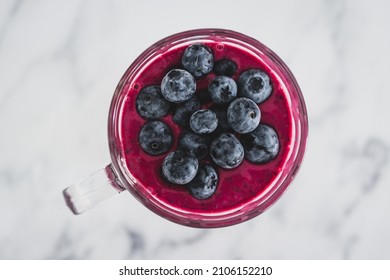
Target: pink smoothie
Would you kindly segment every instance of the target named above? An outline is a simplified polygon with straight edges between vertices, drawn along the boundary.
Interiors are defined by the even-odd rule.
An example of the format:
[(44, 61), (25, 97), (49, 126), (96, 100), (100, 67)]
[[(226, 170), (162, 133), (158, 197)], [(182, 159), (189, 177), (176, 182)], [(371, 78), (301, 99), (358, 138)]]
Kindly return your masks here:
[[(293, 143), (295, 136), (292, 127), (292, 117), (291, 98), (287, 91), (286, 85), (288, 82), (285, 77), (281, 77), (274, 60), (264, 55), (259, 55), (245, 49), (233, 42), (223, 42), (220, 38), (216, 37), (203, 41), (197, 41), (208, 46), (212, 50), (215, 61), (226, 58), (234, 61), (238, 67), (233, 79), (237, 81), (239, 75), (244, 71), (250, 69), (261, 69), (269, 75), (272, 81), (273, 91), (270, 97), (259, 105), (261, 112), (261, 118), (260, 123), (269, 125), (274, 128), (278, 135), (280, 143), (280, 149), (276, 158), (265, 164), (253, 164), (244, 159), (240, 166), (232, 170), (218, 169), (219, 180), (216, 192), (209, 199), (201, 200), (192, 197), (185, 187), (168, 183), (161, 178), (160, 172), (162, 162), (167, 153), (160, 156), (152, 156), (145, 153), (141, 148), (138, 142), (138, 135), (146, 120), (140, 117), (137, 113), (135, 105), (137, 95), (142, 88), (149, 85), (160, 85), (162, 79), (169, 70), (176, 68), (182, 68), (180, 62), (184, 49), (190, 44), (185, 42), (173, 48), (162, 49), (159, 54), (146, 65), (141, 70), (131, 82), (126, 82), (123, 86), (120, 94), (124, 96), (118, 116), (119, 121), (117, 147), (124, 160), (123, 164), (134, 181), (138, 182), (137, 188), (143, 188), (142, 192), (149, 192), (160, 204), (167, 204), (181, 211), (195, 213), (214, 213), (242, 207), (255, 198), (266, 194), (279, 178), (282, 170), (288, 167), (286, 163), (291, 154), (290, 147)], [(171, 151), (176, 149), (178, 137), (182, 129), (172, 121), (172, 114), (161, 119), (172, 128), (175, 140)], [(197, 94), (203, 90), (207, 90), (208, 85), (216, 74), (211, 73), (197, 81)]]

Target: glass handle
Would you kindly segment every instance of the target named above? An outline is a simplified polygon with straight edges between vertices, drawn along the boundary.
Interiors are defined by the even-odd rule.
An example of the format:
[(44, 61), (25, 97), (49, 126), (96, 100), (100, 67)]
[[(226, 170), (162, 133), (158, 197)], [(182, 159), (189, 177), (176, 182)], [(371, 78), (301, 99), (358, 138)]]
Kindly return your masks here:
[(64, 190), (63, 193), (66, 203), (70, 209), (75, 214), (80, 214), (96, 206), (101, 202), (125, 190), (118, 182), (117, 177), (112, 168), (111, 163), (105, 167), (99, 170), (85, 178), (75, 183)]

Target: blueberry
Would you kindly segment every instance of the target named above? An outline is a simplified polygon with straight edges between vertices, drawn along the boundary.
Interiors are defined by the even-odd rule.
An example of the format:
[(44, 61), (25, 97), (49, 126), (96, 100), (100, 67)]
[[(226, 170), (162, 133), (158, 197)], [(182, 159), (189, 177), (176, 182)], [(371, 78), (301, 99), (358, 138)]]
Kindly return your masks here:
[(210, 49), (206, 45), (202, 44), (194, 44), (187, 47), (183, 54), (182, 59), (182, 64), (184, 68), (189, 72), (197, 79), (211, 72), (213, 68), (214, 63), (214, 59)]
[(245, 158), (253, 163), (265, 163), (270, 161), (275, 158), (278, 153), (279, 149), (279, 140), (277, 134), (274, 129), (269, 126), (262, 124), (260, 124), (255, 130), (247, 134), (242, 136), (242, 142), (244, 146), (245, 152)]
[(228, 122), (233, 129), (234, 130), (239, 133), (248, 133), (252, 131), (259, 125), (261, 114), (260, 110), (257, 104), (249, 98), (242, 97), (238, 98), (231, 103), (228, 108), (227, 113)]
[(241, 74), (238, 80), (239, 95), (244, 97), (248, 97), (258, 104), (262, 102), (267, 99), (270, 95), (272, 91), (272, 87), (269, 76), (261, 70), (255, 69), (251, 69), (246, 71)]
[(173, 115), (173, 121), (182, 127), (185, 128), (189, 127), (189, 121), (191, 116), (196, 110), (200, 109), (200, 103), (197, 97), (193, 96), (192, 98), (185, 102), (181, 104), (177, 108)]
[(217, 76), (210, 84), (208, 88), (212, 101), (217, 104), (225, 104), (229, 103), (236, 98), (237, 94), (237, 86), (235, 82), (232, 78), (225, 76)]
[(218, 123), (218, 120), (216, 114), (212, 111), (208, 109), (202, 109), (193, 113), (190, 119), (190, 126), (193, 131), (200, 134), (204, 134), (213, 132), (217, 127)]
[(230, 77), (234, 75), (237, 69), (237, 65), (234, 61), (227, 59), (223, 59), (216, 61), (214, 65), (214, 72), (218, 75), (228, 76)]
[(173, 69), (166, 74), (162, 80), (161, 84), (161, 88), (162, 94), (166, 100), (175, 103), (180, 103), (185, 101), (191, 98), (194, 94), (196, 90), (196, 83), (194, 77), (188, 72), (184, 70), (180, 69)]
[(148, 86), (142, 89), (139, 93), (136, 100), (136, 108), (139, 115), (145, 119), (149, 120), (153, 119), (157, 119), (162, 117), (168, 114), (170, 107), (170, 103), (162, 96), (160, 86), (151, 85), (153, 86)]
[(179, 149), (183, 151), (187, 154), (194, 157), (198, 158), (200, 160), (205, 158), (209, 153), (209, 140), (206, 136), (197, 134), (193, 132), (189, 131), (183, 131), (179, 138), (178, 147)]
[(165, 179), (172, 183), (182, 185), (189, 183), (195, 176), (198, 170), (198, 160), (194, 157), (186, 155), (183, 151), (178, 150), (170, 153), (166, 156), (162, 164), (162, 172)]
[(244, 149), (240, 142), (233, 134), (229, 133), (221, 133), (217, 138), (212, 141), (210, 148), (210, 153), (212, 158), (217, 165), (223, 168), (230, 169), (237, 167), (242, 161), (244, 157)]
[(198, 199), (206, 199), (212, 196), (215, 192), (217, 187), (218, 181), (218, 177), (217, 173), (211, 165), (207, 164), (199, 167), (198, 172), (195, 177), (187, 186), (192, 196)]
[(226, 132), (230, 130), (231, 130), (231, 128), (227, 118), (227, 108), (226, 106), (222, 106), (216, 105), (217, 106), (213, 106), (209, 109), (211, 110), (216, 114), (218, 121), (218, 125), (217, 130), (221, 132)]
[(161, 121), (151, 121), (144, 124), (139, 134), (138, 139), (142, 149), (147, 153), (151, 155), (160, 155), (168, 151), (172, 146), (173, 141), (173, 137), (172, 132), (168, 125)]

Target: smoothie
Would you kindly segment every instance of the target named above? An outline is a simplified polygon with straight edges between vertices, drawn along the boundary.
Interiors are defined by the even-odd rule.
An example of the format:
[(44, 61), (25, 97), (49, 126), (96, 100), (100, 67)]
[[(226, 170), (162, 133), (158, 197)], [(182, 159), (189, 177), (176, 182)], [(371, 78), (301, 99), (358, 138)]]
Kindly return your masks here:
[[(110, 140), (110, 145), (116, 150), (122, 164), (121, 170), (126, 180), (132, 182), (134, 188), (129, 190), (145, 204), (159, 204), (183, 216), (188, 215), (230, 213), (261, 203), (273, 196), (280, 196), (286, 188), (289, 182), (279, 189), (281, 183), (287, 175), (295, 172), (299, 165), (295, 165), (291, 158), (296, 158), (298, 153), (297, 144), (301, 139), (295, 118), (299, 111), (304, 111), (299, 100), (300, 93), (298, 86), (291, 86), (296, 82), (284, 74), (289, 73), (275, 58), (244, 43), (238, 43), (232, 39), (228, 39), (216, 33), (203, 38), (180, 42), (172, 45), (168, 42), (151, 55), (145, 63), (141, 63), (136, 72), (133, 73), (131, 78), (124, 76), (120, 85), (117, 90), (116, 120), (115, 137)], [(235, 168), (230, 169), (217, 167), (209, 154), (199, 160), (199, 164), (209, 164), (215, 167), (218, 177), (218, 181), (215, 193), (207, 199), (200, 199), (193, 197), (185, 186), (171, 183), (162, 176), (161, 167), (165, 157), (171, 152), (177, 150), (179, 138), (184, 129), (173, 120), (173, 111), (181, 105), (173, 104), (167, 115), (158, 118), (171, 129), (173, 141), (168, 151), (158, 155), (152, 155), (144, 151), (141, 147), (138, 136), (142, 128), (148, 121), (137, 112), (136, 103), (137, 97), (141, 90), (149, 86), (160, 86), (163, 79), (168, 72), (174, 69), (183, 69), (182, 60), (183, 53), (190, 44), (203, 44), (211, 50), (215, 62), (225, 60), (234, 61), (236, 68), (231, 77), (236, 83), (242, 73), (251, 69), (259, 69), (265, 72), (269, 76), (272, 89), (270, 96), (257, 105), (261, 113), (260, 124), (272, 127), (276, 133), (279, 141), (279, 148), (275, 157), (266, 163), (253, 163), (245, 159)], [(201, 100), (200, 109), (208, 109), (214, 106), (213, 102), (207, 97), (208, 87), (217, 75), (215, 69), (206, 75), (196, 78), (196, 91), (194, 95)], [(267, 202), (257, 214), (263, 211), (275, 201)], [(243, 140), (241, 135), (233, 132), (239, 141)], [(141, 197), (149, 197), (150, 202)], [(165, 216), (164, 212), (154, 211)]]

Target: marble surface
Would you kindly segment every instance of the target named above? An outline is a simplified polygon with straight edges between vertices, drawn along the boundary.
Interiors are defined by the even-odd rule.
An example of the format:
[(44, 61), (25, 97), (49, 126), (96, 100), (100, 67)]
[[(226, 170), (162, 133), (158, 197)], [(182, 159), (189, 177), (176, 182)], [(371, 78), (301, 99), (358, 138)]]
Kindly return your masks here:
[[(41, 1), (1, 0), (0, 8), (0, 259), (390, 259), (390, 169), (389, 160), (390, 130), (388, 125), (390, 96), (389, 69), (390, 59), (389, 15), (390, 3), (384, 0), (246, 1), (114, 1), (108, 0), (86, 1)], [(306, 156), (298, 176), (284, 196), (266, 213), (246, 223), (226, 228), (209, 230), (188, 228), (165, 221), (142, 206), (128, 193), (122, 193), (83, 215), (73, 216), (65, 206), (61, 192), (65, 187), (109, 162), (106, 128), (108, 109), (113, 91), (122, 74), (133, 60), (147, 47), (159, 39), (177, 32), (201, 27), (217, 27), (231, 29), (250, 35), (266, 44), (283, 58), (295, 75), (303, 91), (309, 112), (310, 134)]]

